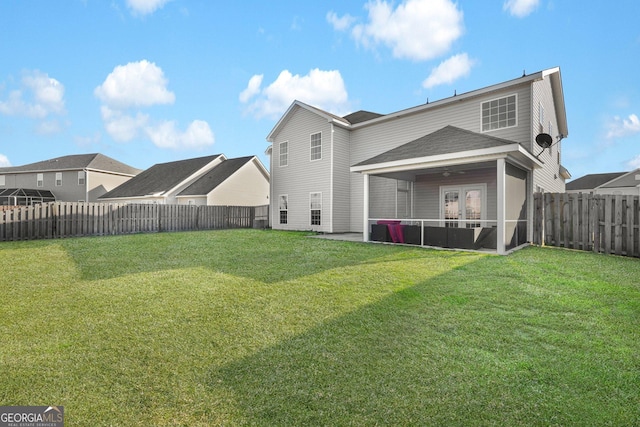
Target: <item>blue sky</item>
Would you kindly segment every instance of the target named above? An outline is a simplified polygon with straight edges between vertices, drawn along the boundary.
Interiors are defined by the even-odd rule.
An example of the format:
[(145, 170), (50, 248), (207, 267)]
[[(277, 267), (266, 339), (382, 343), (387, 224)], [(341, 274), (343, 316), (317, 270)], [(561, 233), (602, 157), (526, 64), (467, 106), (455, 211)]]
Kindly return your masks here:
[(439, 0), (244, 1), (232, 2), (172, 0), (93, 0), (37, 1), (3, 0), (0, 9), (0, 166), (16, 166), (64, 155), (99, 152), (142, 170), (156, 163), (220, 153), (232, 157), (256, 154), (268, 166), (266, 136), (294, 98), (341, 115), (362, 109), (385, 114), (486, 86), (556, 66), (561, 67), (570, 134), (563, 142), (563, 163), (576, 178), (588, 173), (623, 171), (640, 167), (640, 25), (640, 1), (580, 2), (533, 0), (459, 1)]

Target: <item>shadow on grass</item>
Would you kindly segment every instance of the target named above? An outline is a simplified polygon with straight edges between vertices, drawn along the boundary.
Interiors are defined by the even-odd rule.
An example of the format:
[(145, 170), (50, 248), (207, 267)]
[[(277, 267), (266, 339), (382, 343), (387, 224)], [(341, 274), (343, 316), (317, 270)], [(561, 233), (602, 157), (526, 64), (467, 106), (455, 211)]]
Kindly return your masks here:
[[(615, 397), (617, 384), (593, 390), (573, 375), (583, 369), (595, 384), (612, 374), (608, 360), (592, 354), (585, 356), (586, 365), (572, 366), (575, 348), (558, 349), (564, 334), (589, 334), (588, 325), (576, 326), (565, 320), (568, 308), (535, 296), (520, 296), (522, 277), (515, 271), (508, 271), (503, 279), (494, 278), (494, 283), (472, 277), (476, 269), (486, 275), (498, 265), (504, 271), (507, 258), (487, 257), (435, 277), (419, 285), (401, 290), (377, 302), (327, 322), (269, 348), (210, 372), (207, 383), (213, 394), (233, 393), (235, 409), (242, 414), (240, 424), (272, 426), (310, 425), (602, 425), (625, 425), (639, 416), (623, 412), (626, 404), (632, 405), (633, 385), (626, 384), (626, 389)], [(527, 317), (530, 310), (542, 310), (549, 305), (550, 322)], [(588, 354), (590, 342), (578, 345)], [(627, 402), (615, 400), (627, 392)], [(514, 288), (505, 293), (504, 286)]]
[[(145, 272), (203, 267), (218, 272), (270, 283), (289, 280), (318, 273), (329, 269), (369, 263), (380, 257), (402, 257), (403, 252), (420, 250), (415, 248), (347, 242), (331, 241), (306, 238), (303, 233), (256, 230), (221, 230), (213, 231), (149, 234), (63, 240), (59, 241), (73, 260), (84, 280), (98, 280)], [(434, 251), (426, 250), (424, 256), (433, 256)], [(452, 254), (443, 253), (439, 256), (448, 257)]]

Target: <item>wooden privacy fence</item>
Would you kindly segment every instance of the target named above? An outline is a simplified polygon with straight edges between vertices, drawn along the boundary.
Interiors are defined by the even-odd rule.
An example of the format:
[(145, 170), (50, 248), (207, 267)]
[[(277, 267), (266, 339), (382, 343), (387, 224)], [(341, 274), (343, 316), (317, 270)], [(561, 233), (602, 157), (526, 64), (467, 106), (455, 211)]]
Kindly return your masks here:
[(237, 228), (253, 228), (255, 218), (268, 217), (268, 206), (250, 207), (228, 206), (209, 206), (141, 204), (72, 203), (56, 202), (29, 206), (17, 207), (0, 211), (0, 241), (25, 240), (70, 237), (126, 234), (150, 232), (178, 231)]
[(637, 196), (554, 193), (535, 193), (534, 198), (534, 244), (545, 245), (635, 257), (640, 257), (640, 198)]

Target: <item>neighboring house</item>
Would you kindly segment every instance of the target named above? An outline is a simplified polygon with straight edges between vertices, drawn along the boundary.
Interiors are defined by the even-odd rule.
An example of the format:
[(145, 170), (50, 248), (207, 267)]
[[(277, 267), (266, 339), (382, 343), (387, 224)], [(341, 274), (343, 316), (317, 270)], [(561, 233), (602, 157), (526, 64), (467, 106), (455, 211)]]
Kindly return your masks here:
[(139, 174), (134, 178), (102, 196), (99, 200), (107, 202), (142, 203), (205, 205), (259, 206), (269, 204), (269, 173), (256, 156), (228, 159), (222, 154), (157, 164)]
[(52, 194), (57, 201), (74, 202), (94, 202), (103, 194), (134, 177), (140, 170), (98, 153), (88, 154), (70, 155), (47, 160), (21, 166), (0, 168), (0, 190), (8, 197), (1, 199), (8, 204), (14, 200), (21, 204), (30, 204), (34, 202), (50, 201)]
[(589, 174), (574, 180), (566, 184), (566, 193), (585, 193), (617, 195), (640, 195), (640, 168), (629, 172), (602, 173), (600, 174)]
[[(385, 115), (363, 111), (340, 117), (298, 101), (292, 104), (267, 137), (271, 145), (266, 151), (271, 157), (271, 221), (273, 228), (289, 230), (313, 230), (326, 233), (363, 232), (363, 240), (386, 240), (378, 235), (388, 222), (401, 222), (411, 231), (413, 243), (453, 247), (488, 247), (501, 253), (532, 240), (533, 191), (564, 192), (569, 173), (561, 164), (561, 140), (568, 132), (560, 68), (553, 68), (481, 89)], [(544, 133), (550, 146), (543, 148), (536, 143), (536, 137)], [(458, 243), (455, 233), (473, 236), (473, 242)], [(484, 244), (479, 241), (481, 235), (488, 236)]]

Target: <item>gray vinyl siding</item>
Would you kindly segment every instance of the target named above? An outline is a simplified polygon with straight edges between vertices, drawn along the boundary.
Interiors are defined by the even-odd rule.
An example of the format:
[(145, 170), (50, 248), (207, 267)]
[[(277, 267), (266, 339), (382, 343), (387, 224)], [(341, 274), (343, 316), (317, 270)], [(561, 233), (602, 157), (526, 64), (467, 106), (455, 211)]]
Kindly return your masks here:
[[(330, 170), (331, 126), (327, 120), (302, 108), (296, 108), (291, 114), (287, 124), (277, 135), (273, 144), (272, 189), (272, 205), (273, 209), (272, 225), (273, 229), (296, 230), (312, 230), (324, 232), (330, 232), (330, 199), (331, 189)], [(311, 192), (322, 192), (321, 226), (312, 226), (310, 218), (310, 196)], [(310, 135), (322, 131), (322, 159), (310, 161)], [(278, 206), (279, 195), (288, 195), (288, 224), (280, 224)], [(288, 165), (283, 167), (279, 166), (279, 151), (280, 143), (288, 140)]]
[(445, 186), (463, 186), (475, 184), (486, 184), (487, 188), (486, 201), (486, 220), (494, 222), (497, 218), (497, 211), (496, 207), (497, 203), (497, 172), (495, 167), (490, 167), (467, 172), (463, 175), (452, 175), (448, 177), (443, 177), (442, 175), (432, 174), (418, 176), (415, 184), (414, 207), (415, 212), (414, 217), (420, 219), (440, 219), (440, 187)]
[[(517, 126), (509, 128), (485, 132), (484, 134), (506, 139), (523, 144), (530, 144), (531, 132), (531, 85), (527, 83), (516, 87), (512, 87), (475, 97), (465, 99), (458, 103), (454, 102), (432, 108), (427, 108), (415, 114), (383, 121), (373, 125), (361, 127), (352, 131), (351, 140), (351, 165), (353, 165), (450, 125), (476, 132), (481, 134), (481, 102), (517, 94)], [(363, 179), (361, 175), (352, 179), (351, 218), (352, 231), (362, 231), (363, 197)], [(380, 197), (372, 192), (371, 198)]]
[(351, 185), (349, 168), (350, 164), (350, 136), (348, 130), (335, 126), (333, 128), (333, 151), (332, 155), (333, 161), (333, 200), (332, 204), (333, 216), (333, 232), (346, 232), (350, 231), (350, 211)]
[[(535, 136), (542, 132), (551, 134), (554, 144), (557, 140), (557, 135), (559, 134), (557, 116), (554, 104), (550, 79), (548, 76), (546, 79), (533, 82), (532, 87), (533, 96), (532, 103), (532, 112), (533, 122), (531, 128), (531, 142), (535, 140)], [(543, 150), (534, 142), (532, 144), (532, 151), (544, 164), (543, 168), (534, 170), (533, 176), (534, 184), (533, 189), (539, 187), (548, 192), (565, 192), (565, 182), (560, 175), (560, 166), (558, 162), (558, 153), (561, 148), (561, 142), (548, 149)], [(541, 103), (544, 108), (544, 122), (540, 127), (539, 106)], [(548, 128), (551, 122), (552, 129)]]

